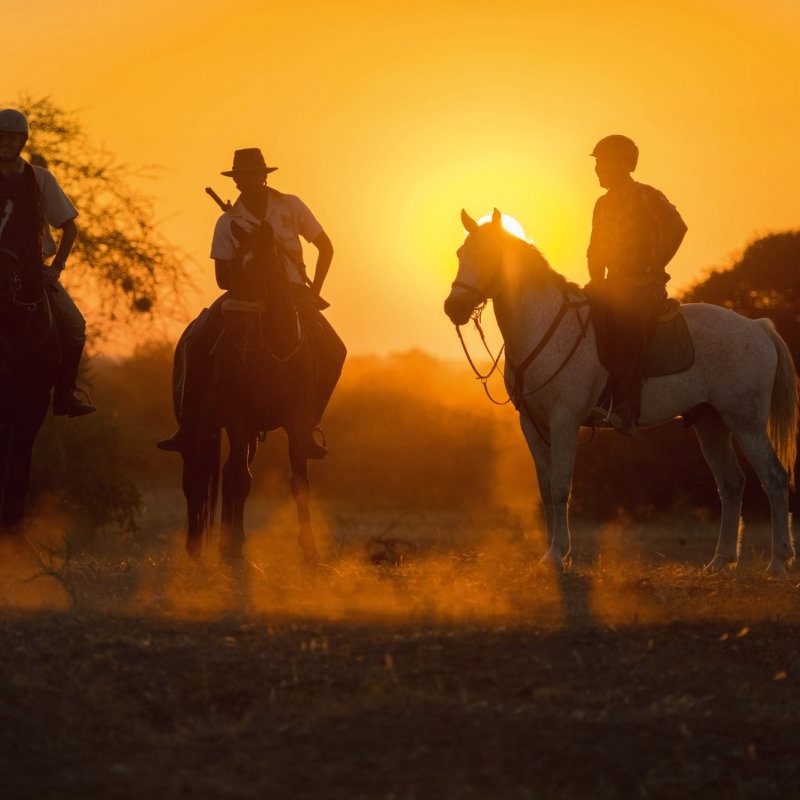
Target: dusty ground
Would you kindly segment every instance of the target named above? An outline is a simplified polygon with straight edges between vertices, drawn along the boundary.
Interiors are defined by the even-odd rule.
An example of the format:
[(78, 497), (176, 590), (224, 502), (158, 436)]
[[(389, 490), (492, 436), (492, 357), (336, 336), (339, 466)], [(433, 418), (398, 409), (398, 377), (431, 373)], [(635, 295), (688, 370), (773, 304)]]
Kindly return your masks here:
[(747, 532), (739, 574), (711, 578), (698, 569), (714, 550), (712, 525), (674, 523), (640, 529), (628, 524), (576, 529), (576, 564), (562, 578), (536, 573), (530, 565), (540, 543), (523, 541), (508, 524), (496, 536), (458, 542), (432, 533), (416, 541), (397, 526), (372, 543), (363, 531), (348, 541), (332, 531), (329, 566), (312, 574), (297, 566), (291, 548), (276, 554), (267, 540), (251, 545), (250, 560), (235, 571), (215, 564), (191, 569), (176, 550), (156, 550), (129, 558), (76, 555), (66, 563), (55, 556), (3, 553), (0, 583), (0, 782), (3, 797), (415, 798), (791, 797), (800, 795), (800, 572), (784, 583), (763, 578), (768, 534), (759, 526)]

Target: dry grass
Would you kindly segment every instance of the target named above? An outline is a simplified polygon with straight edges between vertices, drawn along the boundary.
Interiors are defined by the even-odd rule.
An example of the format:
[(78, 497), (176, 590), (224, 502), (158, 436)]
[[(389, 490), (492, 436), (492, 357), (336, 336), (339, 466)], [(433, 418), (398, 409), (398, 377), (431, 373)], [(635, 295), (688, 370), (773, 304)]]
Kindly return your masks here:
[(328, 512), (323, 530), (330, 563), (316, 572), (298, 566), (288, 507), (269, 515), (269, 531), (253, 529), (246, 562), (233, 570), (213, 563), (198, 567), (184, 561), (179, 538), (132, 557), (83, 553), (52, 565), (60, 577), (26, 581), (42, 567), (30, 553), (0, 553), (0, 648), (0, 777), (8, 797), (192, 797), (449, 798), (785, 796), (800, 784), (796, 755), (800, 641), (799, 573), (786, 583), (763, 577), (768, 532), (758, 525), (747, 531), (739, 573), (707, 577), (699, 567), (713, 551), (714, 530), (706, 524), (576, 526), (576, 561), (561, 578), (531, 568), (542, 542), (524, 537), (530, 520), (508, 511), (480, 521), (452, 515), (365, 515)]

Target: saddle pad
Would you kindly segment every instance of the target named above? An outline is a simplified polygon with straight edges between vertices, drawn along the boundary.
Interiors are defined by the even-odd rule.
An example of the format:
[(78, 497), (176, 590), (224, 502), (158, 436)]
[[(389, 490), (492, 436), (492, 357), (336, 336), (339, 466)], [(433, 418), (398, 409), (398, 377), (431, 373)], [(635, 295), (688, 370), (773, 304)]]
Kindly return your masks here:
[[(665, 305), (665, 309), (657, 318), (652, 336), (646, 347), (643, 371), (643, 378), (659, 377), (679, 373), (692, 366), (695, 356), (692, 340), (678, 301), (671, 297)], [(609, 362), (608, 353), (609, 349), (604, 314), (608, 313), (603, 304), (596, 301), (591, 303), (592, 318), (597, 339), (598, 358), (607, 369)]]
[(645, 348), (644, 378), (660, 377), (681, 372), (692, 366), (695, 357), (693, 343), (683, 314), (678, 311), (667, 321), (658, 321), (655, 327), (653, 335)]

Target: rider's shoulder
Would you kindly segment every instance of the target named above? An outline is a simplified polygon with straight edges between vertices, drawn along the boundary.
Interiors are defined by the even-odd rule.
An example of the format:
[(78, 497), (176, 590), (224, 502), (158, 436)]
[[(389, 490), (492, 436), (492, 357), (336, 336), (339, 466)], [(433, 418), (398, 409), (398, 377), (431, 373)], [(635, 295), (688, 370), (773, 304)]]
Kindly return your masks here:
[(40, 187), (56, 186), (60, 187), (56, 178), (49, 170), (48, 168), (34, 164), (29, 164), (38, 183)]
[(634, 191), (637, 197), (646, 202), (657, 201), (664, 199), (666, 199), (664, 193), (658, 189), (650, 185), (634, 181)]

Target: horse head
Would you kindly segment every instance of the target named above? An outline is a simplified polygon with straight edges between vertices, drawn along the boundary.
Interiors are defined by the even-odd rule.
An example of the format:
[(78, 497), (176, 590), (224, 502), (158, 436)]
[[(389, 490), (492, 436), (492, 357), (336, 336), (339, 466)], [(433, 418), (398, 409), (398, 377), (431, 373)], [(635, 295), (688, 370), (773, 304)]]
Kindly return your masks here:
[(468, 235), (457, 253), (459, 264), (457, 274), (444, 305), (444, 311), (454, 324), (461, 325), (466, 323), (475, 309), (497, 294), (500, 288), (505, 250), (512, 236), (502, 228), (502, 214), (495, 208), (490, 221), (480, 225), (462, 209), (461, 220)]
[(252, 301), (260, 299), (265, 295), (273, 282), (279, 260), (276, 250), (272, 227), (267, 221), (249, 229), (233, 221), (232, 231), (238, 243), (241, 260), (234, 277), (234, 285), (231, 294), (237, 299)]
[(480, 225), (462, 209), (461, 220), (467, 232), (467, 238), (457, 252), (459, 262), (458, 271), (450, 293), (445, 302), (444, 311), (455, 325), (465, 324), (477, 307), (484, 304), (490, 299), (497, 300), (502, 294), (504, 298), (518, 296), (521, 291), (531, 289), (540, 290), (565, 281), (552, 269), (538, 249), (531, 243), (504, 229), (502, 214), (495, 208), (489, 221)]

